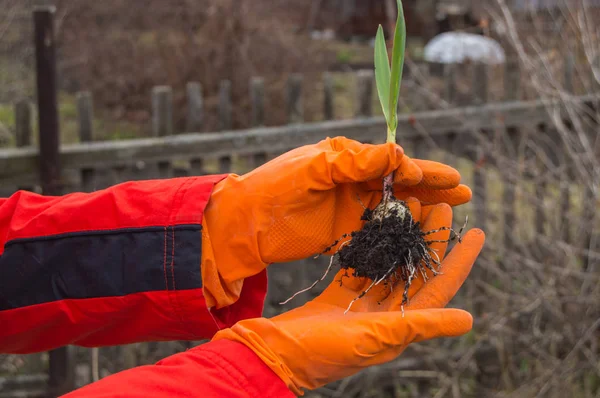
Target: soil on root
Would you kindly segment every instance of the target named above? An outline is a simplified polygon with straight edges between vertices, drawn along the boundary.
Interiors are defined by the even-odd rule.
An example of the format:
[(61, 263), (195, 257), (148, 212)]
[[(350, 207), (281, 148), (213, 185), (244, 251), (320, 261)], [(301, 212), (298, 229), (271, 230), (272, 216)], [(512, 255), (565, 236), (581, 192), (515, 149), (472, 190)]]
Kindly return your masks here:
[[(392, 196), (389, 202), (383, 203), (374, 210), (366, 208), (361, 219), (366, 222), (360, 230), (342, 236), (320, 254), (326, 254), (343, 239), (350, 237), (349, 241), (343, 243), (332, 256), (328, 267), (323, 276), (309, 287), (299, 291), (281, 304), (285, 304), (299, 294), (310, 290), (326, 277), (335, 262), (343, 269), (347, 270), (346, 275), (361, 278), (367, 278), (373, 282), (350, 303), (346, 312), (350, 310), (353, 303), (368, 293), (371, 288), (382, 283), (390, 288), (390, 293), (398, 282), (404, 282), (402, 308), (408, 301), (408, 291), (413, 280), (420, 276), (426, 281), (428, 279), (427, 268), (436, 276), (440, 265), (439, 256), (430, 244), (436, 242), (449, 242), (457, 238), (461, 242), (460, 235), (466, 224), (457, 232), (450, 227), (442, 227), (436, 230), (426, 231), (421, 230), (420, 222), (414, 220), (406, 204)], [(427, 236), (443, 230), (450, 230), (455, 235), (446, 241), (428, 240)]]
[(340, 249), (338, 253), (341, 269), (354, 269), (353, 276), (358, 277), (366, 277), (372, 280), (379, 280), (387, 274), (390, 269), (398, 270), (403, 275), (403, 279), (407, 281), (406, 263), (420, 264), (421, 260), (430, 261), (427, 256), (427, 246), (425, 242), (425, 233), (421, 231), (419, 222), (415, 222), (409, 214), (403, 217), (399, 216), (397, 208), (390, 210), (387, 216), (380, 220), (373, 220), (373, 211), (366, 209), (363, 218), (367, 221), (361, 230), (351, 233), (351, 242)]
[(382, 282), (390, 287), (390, 292), (399, 280), (404, 282), (404, 289), (402, 305), (406, 304), (408, 300), (408, 290), (413, 280), (421, 274), (423, 278), (427, 280), (426, 267), (436, 276), (439, 265), (438, 256), (428, 245), (431, 241), (426, 241), (426, 236), (436, 231), (421, 231), (420, 222), (415, 222), (405, 204), (400, 201), (400, 205), (387, 208), (384, 217), (375, 217), (372, 210), (366, 209), (362, 217), (366, 222), (361, 230), (351, 233), (351, 240), (349, 244), (345, 245), (336, 253), (342, 269), (352, 270), (352, 276), (362, 278), (368, 278), (373, 282), (357, 299), (365, 295), (371, 287)]

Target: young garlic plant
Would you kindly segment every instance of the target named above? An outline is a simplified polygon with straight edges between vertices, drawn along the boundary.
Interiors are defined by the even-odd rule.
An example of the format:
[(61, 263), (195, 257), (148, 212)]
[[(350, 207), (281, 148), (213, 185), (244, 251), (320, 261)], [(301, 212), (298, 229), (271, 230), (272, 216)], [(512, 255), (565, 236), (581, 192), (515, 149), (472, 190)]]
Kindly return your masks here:
[[(351, 237), (351, 240), (341, 244), (333, 256), (323, 276), (309, 287), (298, 292), (281, 304), (287, 303), (297, 295), (312, 289), (319, 282), (325, 279), (337, 258), (340, 268), (346, 270), (345, 277), (367, 278), (372, 281), (368, 287), (349, 303), (346, 313), (350, 310), (353, 303), (368, 293), (373, 287), (382, 283), (390, 288), (390, 294), (397, 282), (404, 282), (404, 289), (402, 299), (402, 308), (408, 301), (408, 290), (413, 280), (421, 276), (427, 281), (427, 269), (434, 275), (438, 274), (437, 268), (441, 265), (437, 254), (430, 246), (435, 240), (426, 240), (427, 236), (443, 230), (450, 230), (455, 234), (450, 240), (460, 237), (460, 232), (456, 233), (452, 228), (447, 227), (425, 232), (420, 229), (420, 223), (414, 220), (405, 202), (394, 197), (393, 190), (393, 172), (384, 177), (382, 200), (374, 209), (365, 208), (361, 220), (366, 221), (360, 230), (345, 234), (324, 250), (321, 254), (329, 252), (343, 239)], [(374, 61), (377, 90), (387, 127), (387, 142), (396, 142), (396, 132), (398, 124), (397, 112), (399, 95), (403, 69), (406, 37), (406, 30), (401, 0), (397, 0), (398, 12), (394, 35), (391, 63), (389, 59), (382, 27), (378, 27), (375, 43)], [(350, 276), (348, 270), (353, 270)]]
[[(401, 0), (397, 0), (398, 9), (393, 42), (391, 67), (382, 25), (379, 25), (376, 36), (374, 59), (376, 84), (379, 99), (387, 126), (387, 142), (396, 143), (397, 115), (398, 101), (403, 71), (406, 40), (406, 27), (402, 4)], [(393, 195), (393, 172), (384, 178), (383, 187), (383, 201), (375, 208), (373, 218), (380, 221), (394, 208), (397, 212), (399, 217), (403, 219), (409, 210), (402, 202), (395, 199)]]

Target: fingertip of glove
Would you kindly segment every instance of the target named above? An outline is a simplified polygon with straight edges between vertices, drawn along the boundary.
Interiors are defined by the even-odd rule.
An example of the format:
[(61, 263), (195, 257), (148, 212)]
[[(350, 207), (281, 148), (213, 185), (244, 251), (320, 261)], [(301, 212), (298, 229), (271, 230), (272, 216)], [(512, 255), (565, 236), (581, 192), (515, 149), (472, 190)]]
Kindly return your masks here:
[(459, 189), (462, 194), (462, 198), (464, 201), (464, 203), (470, 202), (473, 196), (472, 191), (467, 185), (461, 184), (457, 187)]
[(404, 333), (400, 336), (400, 343), (414, 343), (442, 337), (455, 337), (463, 335), (472, 330), (473, 324), (473, 316), (468, 312), (460, 309), (438, 308), (430, 308), (419, 310), (409, 310), (403, 315), (398, 312), (395, 318), (403, 325), (409, 325), (410, 333)]
[(413, 186), (417, 185), (422, 181), (423, 177), (423, 173), (422, 169), (415, 164), (412, 159), (405, 155), (402, 158), (398, 166), (394, 175), (394, 184), (397, 184), (405, 186)]
[(442, 202), (429, 206), (431, 207), (430, 211), (433, 212), (437, 213), (442, 212), (452, 212), (452, 208), (448, 203)]
[[(468, 186), (460, 183), (457, 187), (451, 189), (443, 190), (437, 190), (429, 191), (430, 195), (437, 198), (436, 202), (441, 203), (446, 203), (452, 206), (457, 206), (465, 204), (471, 201), (473, 195), (472, 191)], [(423, 192), (422, 188), (420, 192)]]
[(387, 168), (385, 172), (386, 175), (398, 169), (404, 162), (406, 158), (404, 153), (404, 149), (400, 146), (394, 143), (387, 143), (379, 145), (364, 144), (364, 149), (368, 148), (372, 152), (376, 159), (386, 159), (388, 162)]
[(405, 199), (404, 200), (412, 215), (413, 219), (418, 220), (420, 220), (422, 216), (421, 215), (421, 203), (417, 198), (411, 197), (409, 197)]
[(465, 334), (472, 330), (474, 321), (472, 314), (467, 311), (460, 309), (444, 309), (444, 318), (443, 322), (446, 323), (447, 328), (445, 331), (444, 335), (449, 336), (460, 336)]
[[(422, 224), (426, 222), (431, 213), (435, 210), (435, 214), (443, 210), (445, 214), (449, 209), (450, 216), (452, 213), (452, 206), (446, 203), (443, 202), (435, 204), (429, 205), (425, 205), (421, 204), (421, 217), (420, 219)], [(409, 197), (404, 201), (408, 201), (409, 199), (420, 200), (413, 197)]]
[(391, 143), (389, 143), (395, 147), (395, 150), (397, 158), (400, 159), (404, 157), (404, 151), (402, 147), (396, 144)]
[(478, 228), (473, 228), (469, 230), (469, 233), (476, 235), (483, 235), (481, 236), (485, 237), (485, 233), (482, 229)]
[(413, 159), (413, 162), (423, 171), (423, 178), (419, 185), (424, 187), (436, 189), (450, 189), (458, 186), (461, 179), (460, 173), (454, 168), (448, 165), (439, 162), (419, 159)]
[(471, 313), (462, 309), (454, 308), (440, 308), (438, 309), (425, 310), (425, 313), (432, 317), (432, 321), (438, 325), (438, 331), (437, 336), (455, 337), (466, 334), (472, 329), (474, 321)]
[[(379, 169), (376, 175), (372, 176), (376, 178), (382, 178), (396, 170), (404, 161), (405, 155), (402, 147), (394, 143), (386, 143), (381, 145), (363, 144), (363, 149), (370, 152), (369, 153), (368, 157), (374, 161), (371, 164), (374, 169)], [(383, 170), (383, 174), (378, 174), (382, 172)]]
[(393, 165), (394, 169), (395, 169), (404, 162), (406, 157), (404, 151), (404, 150), (400, 145), (393, 143), (386, 143), (384, 145), (392, 156), (393, 160)]
[(465, 241), (473, 242), (475, 244), (483, 246), (485, 242), (486, 238), (485, 232), (482, 230), (478, 228), (472, 228), (474, 229), (470, 229), (463, 237), (462, 240)]
[(449, 227), (452, 221), (453, 212), (451, 206), (446, 203), (439, 203), (434, 205), (428, 206), (423, 206), (421, 215), (422, 225), (424, 230), (430, 230), (437, 229), (441, 227)]
[(442, 203), (446, 203), (452, 207), (462, 205), (469, 202), (472, 197), (472, 191), (465, 185), (462, 184), (452, 189), (434, 189), (426, 188), (421, 186), (407, 187), (399, 192), (397, 196), (405, 197), (412, 196), (416, 197), (423, 202), (432, 205)]

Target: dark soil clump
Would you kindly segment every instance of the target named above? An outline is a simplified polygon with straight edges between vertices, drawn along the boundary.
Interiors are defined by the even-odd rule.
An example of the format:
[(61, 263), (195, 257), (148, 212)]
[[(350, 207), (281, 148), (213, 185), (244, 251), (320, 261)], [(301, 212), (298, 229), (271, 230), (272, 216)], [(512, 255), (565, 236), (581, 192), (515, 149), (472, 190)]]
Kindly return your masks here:
[(327, 253), (343, 239), (350, 237), (350, 240), (340, 245), (339, 249), (332, 256), (329, 266), (322, 277), (307, 288), (296, 293), (282, 304), (286, 303), (299, 294), (312, 289), (318, 282), (323, 281), (335, 262), (343, 269), (347, 271), (344, 276), (349, 276), (350, 269), (353, 277), (370, 279), (372, 283), (349, 304), (347, 312), (355, 301), (367, 294), (371, 288), (381, 283), (390, 287), (390, 293), (399, 281), (404, 282), (402, 306), (408, 302), (408, 291), (413, 280), (420, 275), (426, 281), (428, 268), (434, 276), (438, 274), (437, 269), (440, 265), (439, 256), (429, 245), (439, 240), (428, 240), (427, 236), (440, 231), (449, 230), (456, 236), (440, 242), (448, 242), (458, 237), (459, 243), (462, 230), (457, 233), (450, 227), (442, 227), (436, 230), (426, 231), (421, 230), (420, 222), (414, 220), (406, 203), (390, 196), (374, 209), (366, 208), (361, 218), (366, 224), (359, 230), (342, 236), (320, 254)]
[(366, 209), (361, 219), (367, 221), (361, 230), (351, 233), (351, 239), (350, 243), (341, 247), (337, 254), (341, 269), (353, 269), (352, 276), (362, 278), (369, 278), (373, 283), (358, 298), (364, 296), (370, 288), (382, 282), (390, 287), (390, 292), (399, 280), (403, 281), (405, 286), (402, 304), (406, 304), (408, 300), (408, 290), (413, 280), (420, 274), (426, 281), (427, 277), (425, 266), (435, 275), (439, 272), (435, 269), (439, 266), (438, 255), (428, 245), (432, 241), (427, 241), (425, 237), (430, 234), (438, 231), (421, 231), (419, 221), (415, 222), (405, 203), (392, 197), (390, 205), (385, 207), (384, 214), (377, 215), (377, 211)]
[(351, 234), (352, 239), (350, 244), (343, 246), (338, 253), (341, 269), (354, 269), (353, 277), (366, 277), (372, 280), (378, 280), (385, 277), (391, 268), (399, 269), (403, 280), (408, 281), (408, 276), (404, 267), (411, 259), (413, 264), (419, 264), (423, 259), (427, 260), (427, 246), (425, 242), (425, 233), (421, 231), (419, 222), (415, 222), (409, 214), (404, 217), (400, 217), (396, 209), (390, 210), (389, 214), (381, 220), (372, 219), (373, 212), (368, 208), (363, 215), (367, 222), (361, 230)]

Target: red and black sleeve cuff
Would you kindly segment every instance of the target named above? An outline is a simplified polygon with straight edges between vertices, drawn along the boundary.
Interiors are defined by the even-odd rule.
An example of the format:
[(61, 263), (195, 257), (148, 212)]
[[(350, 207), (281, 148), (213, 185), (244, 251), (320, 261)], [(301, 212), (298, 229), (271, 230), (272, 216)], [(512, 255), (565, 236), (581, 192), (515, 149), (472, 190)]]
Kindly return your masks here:
[(201, 263), (202, 244), (201, 229), (202, 214), (214, 185), (224, 176), (209, 176), (178, 179), (132, 182), (89, 194), (73, 194), (62, 197), (47, 197), (21, 192), (6, 200), (0, 207), (0, 234), (4, 239), (4, 249), (0, 257), (0, 322), (8, 326), (0, 330), (0, 352), (26, 353), (51, 349), (66, 344), (89, 346), (117, 345), (143, 341), (178, 340), (196, 340), (210, 337), (224, 324), (232, 324), (245, 317), (260, 316), (266, 290), (266, 273), (248, 279), (239, 301), (224, 311), (212, 315), (207, 309), (202, 292)]

